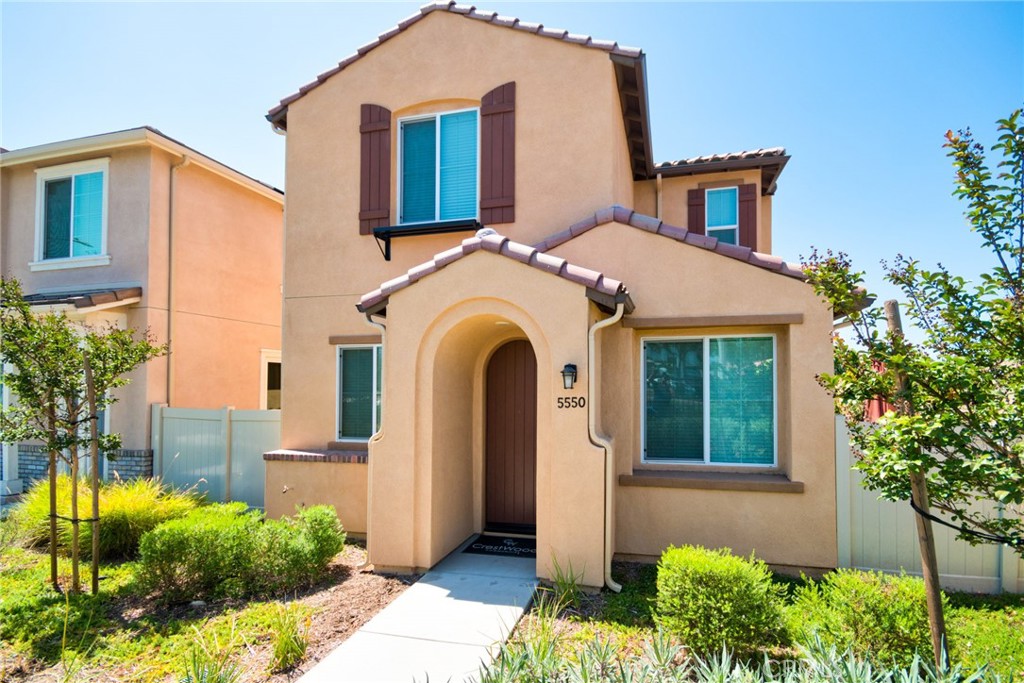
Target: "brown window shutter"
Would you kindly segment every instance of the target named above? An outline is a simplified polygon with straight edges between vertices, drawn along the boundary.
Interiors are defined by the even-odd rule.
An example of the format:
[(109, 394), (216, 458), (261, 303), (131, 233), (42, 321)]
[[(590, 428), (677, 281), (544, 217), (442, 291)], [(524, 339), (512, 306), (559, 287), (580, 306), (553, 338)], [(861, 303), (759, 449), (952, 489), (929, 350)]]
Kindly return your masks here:
[(371, 234), (374, 228), (390, 225), (391, 112), (383, 107), (371, 104), (362, 104), (361, 109), (360, 133), (361, 139), (360, 197), (359, 225), (361, 234)]
[(706, 217), (705, 210), (705, 189), (692, 189), (688, 191), (688, 221), (687, 230), (696, 234), (705, 235), (705, 230)]
[(757, 251), (757, 220), (756, 216), (757, 202), (757, 184), (745, 184), (739, 186), (738, 195), (738, 219), (739, 225), (738, 232), (739, 244)]
[(515, 168), (515, 102), (516, 82), (509, 82), (490, 91), (482, 98), (480, 114), (481, 121), (480, 220), (485, 225), (514, 222)]

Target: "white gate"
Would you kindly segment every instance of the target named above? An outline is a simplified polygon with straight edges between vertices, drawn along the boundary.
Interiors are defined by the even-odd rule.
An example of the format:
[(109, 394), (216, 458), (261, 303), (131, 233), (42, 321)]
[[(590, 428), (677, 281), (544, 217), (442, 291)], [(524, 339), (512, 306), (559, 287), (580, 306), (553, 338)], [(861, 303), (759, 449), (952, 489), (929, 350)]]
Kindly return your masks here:
[(243, 501), (252, 507), (263, 508), (265, 472), (263, 453), (278, 449), (280, 444), (280, 410), (235, 410), (231, 408), (216, 410), (185, 409), (154, 405), (152, 411), (152, 444), (155, 475), (160, 476), (164, 482), (178, 488), (195, 488), (212, 501)]

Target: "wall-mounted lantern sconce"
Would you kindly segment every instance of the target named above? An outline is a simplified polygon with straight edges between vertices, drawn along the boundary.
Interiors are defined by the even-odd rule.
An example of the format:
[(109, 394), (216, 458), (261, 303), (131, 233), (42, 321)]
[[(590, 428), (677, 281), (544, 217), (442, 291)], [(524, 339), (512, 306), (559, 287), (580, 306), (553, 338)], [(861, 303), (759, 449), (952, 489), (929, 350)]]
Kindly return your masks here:
[(577, 379), (577, 366), (574, 364), (566, 364), (562, 370), (561, 373), (563, 380), (564, 389), (572, 389)]

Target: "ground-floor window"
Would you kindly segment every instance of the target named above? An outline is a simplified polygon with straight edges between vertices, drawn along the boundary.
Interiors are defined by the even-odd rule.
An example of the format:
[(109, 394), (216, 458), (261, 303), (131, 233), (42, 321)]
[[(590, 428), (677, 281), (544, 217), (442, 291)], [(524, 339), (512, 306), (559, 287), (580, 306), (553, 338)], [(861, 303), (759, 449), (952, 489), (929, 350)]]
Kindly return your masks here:
[(642, 357), (644, 386), (642, 391), (643, 457), (644, 462), (667, 462), (767, 466), (776, 465), (776, 343), (773, 335), (753, 336), (717, 336), (644, 340)]
[(337, 440), (365, 441), (380, 428), (382, 354), (380, 345), (351, 346), (337, 346), (337, 386), (338, 390), (337, 425)]

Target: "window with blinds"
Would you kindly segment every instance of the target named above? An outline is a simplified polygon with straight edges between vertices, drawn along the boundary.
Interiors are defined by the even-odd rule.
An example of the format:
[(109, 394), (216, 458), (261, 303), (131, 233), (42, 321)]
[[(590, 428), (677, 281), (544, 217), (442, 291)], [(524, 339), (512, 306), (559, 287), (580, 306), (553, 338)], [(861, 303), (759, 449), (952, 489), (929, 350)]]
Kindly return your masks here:
[(643, 346), (643, 458), (645, 462), (668, 462), (763, 466), (776, 465), (776, 381), (775, 338), (771, 336), (723, 336), (698, 338), (645, 340)]
[(738, 243), (739, 223), (739, 206), (738, 187), (727, 187), (729, 188), (711, 189), (706, 190), (706, 225), (707, 235), (715, 237), (722, 242), (734, 245)]
[(370, 346), (338, 346), (337, 382), (338, 388), (337, 431), (338, 440), (365, 441), (380, 428), (382, 354), (380, 344)]
[(478, 209), (478, 111), (474, 109), (400, 121), (400, 220), (401, 224), (476, 218)]

